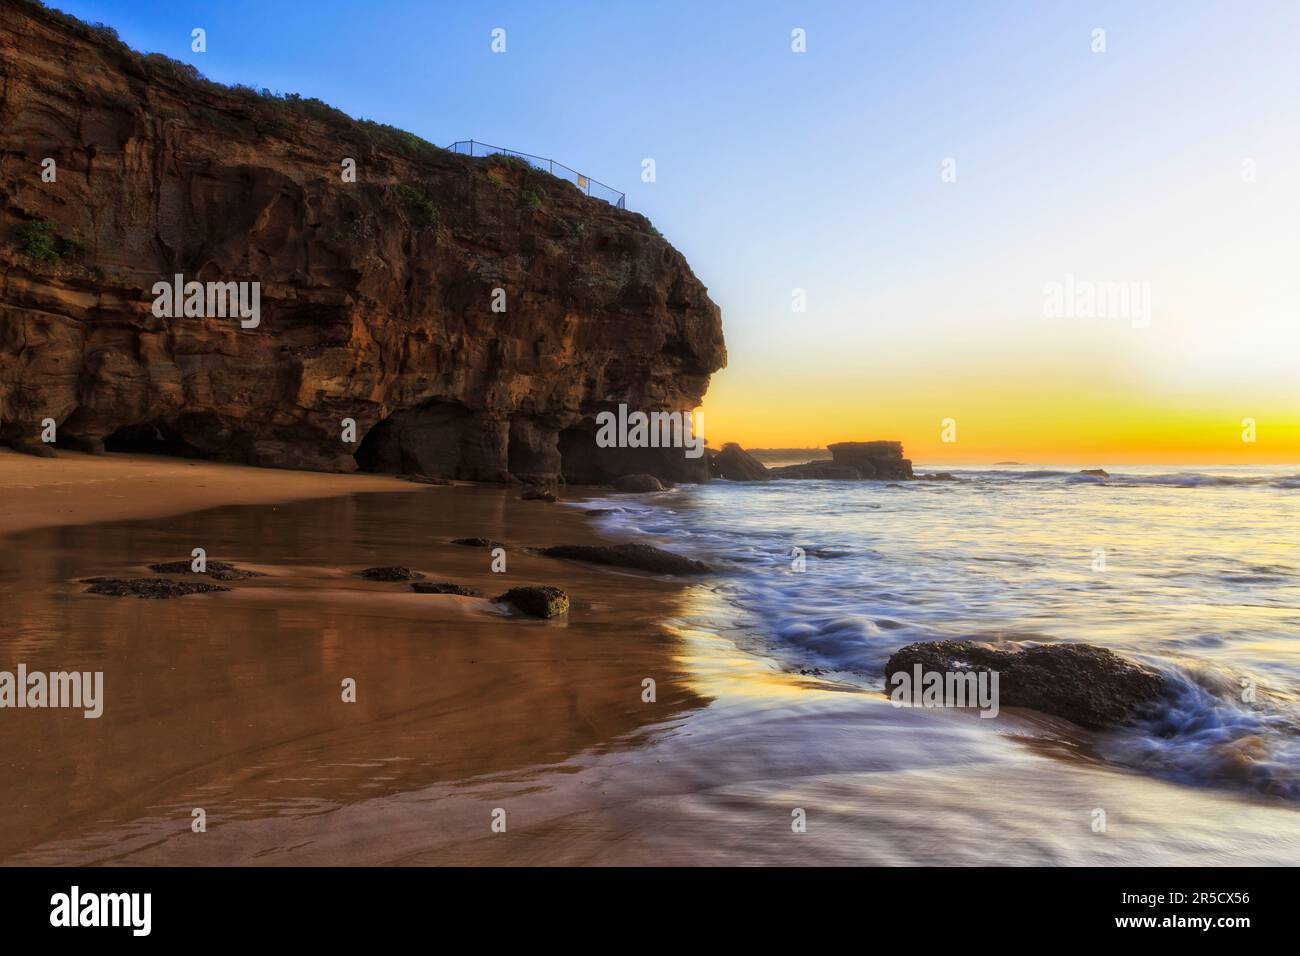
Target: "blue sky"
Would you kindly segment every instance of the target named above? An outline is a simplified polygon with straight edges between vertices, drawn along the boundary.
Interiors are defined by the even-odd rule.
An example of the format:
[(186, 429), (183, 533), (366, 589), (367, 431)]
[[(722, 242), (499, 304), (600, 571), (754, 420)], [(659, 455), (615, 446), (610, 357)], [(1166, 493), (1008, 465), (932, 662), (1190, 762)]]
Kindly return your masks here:
[[(131, 46), (192, 62), (211, 79), (318, 97), (350, 113), (408, 129), (442, 145), (467, 137), (555, 158), (627, 193), (629, 207), (647, 215), (688, 258), (723, 310), (732, 366), (717, 377), (706, 407), (746, 439), (739, 410), (761, 397), (829, 382), (828, 402), (856, 401), (879, 411), (862, 428), (915, 429), (903, 401), (963, 402), (975, 383), (1006, 384), (1028, 362), (1044, 369), (1068, 355), (1061, 377), (1133, 390), (1154, 410), (1227, 394), (1224, 404), (1284, 404), (1288, 355), (1300, 346), (1293, 245), (1300, 219), (1300, 56), (1300, 4), (1292, 2), (745, 2), (220, 2), (65, 0), (54, 7), (114, 26)], [(1042, 321), (1042, 284), (1067, 275), (1153, 283), (1157, 326), (1143, 337), (1109, 323), (1066, 327)], [(835, 438), (797, 423), (826, 412), (792, 402), (785, 441)], [(190, 29), (206, 28), (208, 52), (190, 52)], [(806, 29), (807, 53), (791, 52), (791, 29)], [(940, 182), (940, 163), (955, 158), (958, 182)], [(495, 27), (507, 30), (504, 56), (489, 49)], [(1244, 189), (1239, 169), (1249, 157), (1259, 178)], [(1106, 53), (1093, 53), (1091, 30), (1106, 30)], [(656, 161), (657, 182), (640, 181), (645, 157)], [(807, 292), (807, 313), (790, 310), (796, 287)], [(1282, 341), (1283, 348), (1259, 346), (1250, 336)], [(927, 385), (914, 399), (903, 383)]]

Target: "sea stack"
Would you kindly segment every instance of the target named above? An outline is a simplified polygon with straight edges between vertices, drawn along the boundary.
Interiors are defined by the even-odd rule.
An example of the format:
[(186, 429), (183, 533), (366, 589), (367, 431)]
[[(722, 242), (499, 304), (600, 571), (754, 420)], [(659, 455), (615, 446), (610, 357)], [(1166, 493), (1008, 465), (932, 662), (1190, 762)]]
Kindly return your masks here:
[(827, 446), (833, 457), (830, 461), (824, 459), (769, 469), (768, 474), (774, 478), (815, 480), (852, 480), (873, 479), (894, 481), (909, 480), (914, 478), (911, 461), (903, 457), (903, 448), (900, 441), (835, 442)]
[(912, 462), (903, 457), (903, 444), (897, 441), (836, 442), (827, 446), (832, 455), (834, 464), (854, 468), (859, 472), (862, 478), (889, 480), (904, 480), (913, 478)]

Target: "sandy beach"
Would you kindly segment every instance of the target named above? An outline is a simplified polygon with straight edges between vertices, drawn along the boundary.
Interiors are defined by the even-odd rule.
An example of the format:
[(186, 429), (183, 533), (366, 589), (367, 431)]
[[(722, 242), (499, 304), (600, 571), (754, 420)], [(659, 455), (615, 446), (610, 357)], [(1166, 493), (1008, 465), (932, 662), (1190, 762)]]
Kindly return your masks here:
[[(249, 825), (327, 824), (344, 807), (500, 774), (526, 774), (581, 753), (623, 747), (628, 736), (700, 702), (681, 680), (673, 640), (660, 626), (683, 591), (678, 582), (531, 555), (525, 549), (556, 543), (600, 543), (588, 516), (567, 505), (522, 501), (517, 487), (426, 486), (384, 477), (275, 471), (139, 456), (33, 458), (0, 452), (3, 512), (0, 591), (11, 666), (104, 671), (106, 706), (102, 719), (49, 710), (8, 712), (0, 733), (15, 787), (0, 833), (0, 862), (383, 863), (422, 848), (362, 826), (366, 845), (322, 850), (314, 837), (290, 845), (233, 835)], [(264, 574), (226, 592), (158, 601), (88, 595), (79, 580), (93, 575), (144, 576), (149, 562), (187, 558), (191, 545)], [(543, 622), (508, 613), (486, 599), (523, 582), (559, 585), (574, 603), (567, 619)], [(417, 594), (403, 584), (366, 582), (354, 574), (362, 567), (396, 564), (477, 589), (484, 597)], [(487, 550), (450, 544), (452, 537), (486, 536), (507, 545), (508, 572), (493, 573)], [(208, 833), (190, 832), (191, 811), (201, 806), (210, 817)], [(341, 703), (340, 681), (356, 680), (357, 703)], [(655, 702), (642, 700), (646, 677), (659, 683)]]
[(40, 458), (0, 448), (0, 536), (39, 527), (161, 517), (226, 505), (261, 505), (355, 493), (411, 491), (411, 484), (387, 475), (365, 474), (336, 474), (258, 468), (148, 455), (119, 454), (99, 456), (61, 450), (57, 458)]

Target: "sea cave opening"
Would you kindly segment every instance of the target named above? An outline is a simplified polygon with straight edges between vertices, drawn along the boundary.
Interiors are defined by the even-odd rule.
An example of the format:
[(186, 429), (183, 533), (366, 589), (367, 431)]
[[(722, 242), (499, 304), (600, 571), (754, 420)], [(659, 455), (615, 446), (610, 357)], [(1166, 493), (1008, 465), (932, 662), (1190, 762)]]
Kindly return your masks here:
[(104, 451), (155, 455), (186, 458), (203, 458), (207, 456), (161, 422), (145, 422), (120, 427), (103, 439)]

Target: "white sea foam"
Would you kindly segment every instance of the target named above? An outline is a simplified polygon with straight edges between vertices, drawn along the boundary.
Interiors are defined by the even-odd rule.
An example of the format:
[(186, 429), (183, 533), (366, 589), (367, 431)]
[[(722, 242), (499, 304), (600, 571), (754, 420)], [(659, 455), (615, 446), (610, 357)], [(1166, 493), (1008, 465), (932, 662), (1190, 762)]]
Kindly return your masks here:
[[(1140, 727), (1111, 735), (1102, 751), (1108, 760), (1181, 781), (1244, 786), (1300, 800), (1300, 741), (1295, 732), (1300, 680), (1300, 477), (1290, 468), (1115, 468), (1107, 479), (1079, 474), (1079, 468), (963, 469), (932, 465), (917, 471), (953, 471), (953, 482), (772, 481), (686, 487), (649, 501), (622, 498), (624, 511), (598, 520), (630, 538), (651, 537), (723, 569), (720, 579), (698, 589), (692, 604), (701, 626), (741, 634), (788, 667), (829, 670), (869, 687), (881, 688), (883, 664), (893, 650), (916, 641), (948, 639), (1075, 641), (1098, 644), (1161, 668), (1176, 689), (1166, 708)], [(1244, 677), (1262, 689), (1256, 704), (1241, 702), (1239, 682)], [(804, 552), (802, 572), (791, 566), (795, 546)]]

